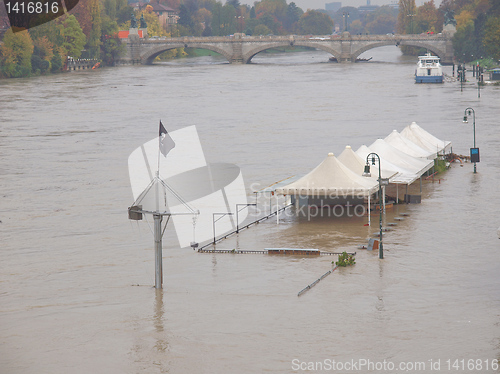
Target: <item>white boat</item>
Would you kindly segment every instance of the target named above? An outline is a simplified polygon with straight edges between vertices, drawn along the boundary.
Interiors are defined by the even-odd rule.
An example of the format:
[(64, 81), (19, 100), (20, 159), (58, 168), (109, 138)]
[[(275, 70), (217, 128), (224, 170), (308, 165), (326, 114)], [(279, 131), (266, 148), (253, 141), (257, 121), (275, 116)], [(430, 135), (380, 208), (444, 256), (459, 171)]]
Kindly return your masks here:
[(427, 53), (423, 56), (418, 56), (419, 59), (415, 73), (415, 83), (443, 83), (443, 78), (442, 66), (440, 63), (440, 58), (436, 56), (431, 55), (430, 53)]

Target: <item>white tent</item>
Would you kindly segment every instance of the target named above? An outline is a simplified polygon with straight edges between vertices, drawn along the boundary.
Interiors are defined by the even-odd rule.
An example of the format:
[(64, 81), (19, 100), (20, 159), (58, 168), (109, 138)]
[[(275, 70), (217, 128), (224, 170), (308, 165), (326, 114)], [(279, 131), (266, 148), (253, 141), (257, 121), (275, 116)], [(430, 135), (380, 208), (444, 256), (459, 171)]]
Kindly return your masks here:
[[(400, 166), (394, 164), (389, 161), (380, 155), (381, 162), (381, 166), (382, 174), (386, 170), (392, 170), (397, 171), (396, 175), (390, 178), (389, 182), (397, 184), (411, 184), (420, 177), (415, 173)], [(356, 152), (361, 158), (366, 160), (367, 155), (375, 151), (365, 146), (367, 145), (362, 145)], [(372, 171), (372, 176), (374, 173), (378, 173), (378, 171)]]
[(329, 153), (322, 163), (306, 175), (298, 180), (287, 185), (276, 189), (276, 193), (287, 195), (314, 196), (327, 196), (331, 197), (340, 196), (350, 196), (365, 197), (370, 195), (378, 189), (378, 183), (372, 179), (363, 177), (353, 172), (336, 158), (333, 153)]
[[(363, 158), (352, 150), (351, 146), (348, 145), (340, 155), (339, 154), (338, 160), (356, 174), (358, 175), (362, 175), (364, 171), (364, 167), (366, 164), (366, 156)], [(381, 170), (381, 177), (385, 179), (386, 178), (390, 178), (396, 176), (399, 172), (396, 170), (388, 170), (391, 168), (385, 168)], [(378, 173), (372, 173), (372, 179), (378, 183)]]
[(446, 152), (451, 150), (451, 141), (443, 141), (437, 138), (422, 128), (414, 122), (413, 122), (404, 128), (401, 132), (401, 136), (402, 136), (410, 140), (419, 146), (430, 151), (439, 153)]
[(409, 139), (402, 136), (397, 130), (393, 130), (384, 140), (391, 145), (397, 149), (413, 157), (430, 159), (431, 160), (436, 159), (437, 155), (436, 151), (433, 152), (427, 149), (421, 147)]
[(423, 175), (426, 171), (432, 168), (434, 164), (434, 160), (429, 160), (419, 159), (411, 156), (397, 149), (383, 140), (384, 139), (378, 139), (368, 147), (380, 156), (386, 159), (397, 166), (399, 166), (419, 176)]

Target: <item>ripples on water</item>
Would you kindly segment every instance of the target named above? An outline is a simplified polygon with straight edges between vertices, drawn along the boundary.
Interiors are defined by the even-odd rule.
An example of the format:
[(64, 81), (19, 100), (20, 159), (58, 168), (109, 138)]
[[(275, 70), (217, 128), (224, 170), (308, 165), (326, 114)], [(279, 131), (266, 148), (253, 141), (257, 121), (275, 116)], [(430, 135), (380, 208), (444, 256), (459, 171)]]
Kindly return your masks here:
[[(456, 83), (421, 85), (413, 84), (414, 60), (399, 56), (394, 46), (366, 52), (365, 57), (374, 57), (371, 63), (346, 65), (326, 63), (328, 55), (320, 52), (255, 56), (252, 64), (238, 67), (210, 57), (172, 62), (157, 66), (136, 66), (0, 82), (0, 175), (0, 235), (2, 243), (0, 269), (0, 365), (6, 373), (161, 373), (292, 372), (292, 360), (310, 361), (333, 359), (344, 362), (360, 358), (396, 362), (478, 358), (498, 359), (499, 241), (495, 231), (500, 224), (499, 210), (500, 134), (497, 128), (499, 87), (485, 87), (480, 100), (472, 83), (461, 93)], [(132, 201), (127, 168), (127, 156), (139, 145), (155, 136), (160, 117), (170, 131), (196, 124), (209, 162), (234, 162), (242, 168), (246, 182), (266, 185), (294, 174), (306, 173), (322, 161), (329, 151), (338, 155), (348, 143), (356, 149), (414, 121), (440, 138), (453, 141), (454, 152), (466, 154), (472, 142), (472, 124), (462, 124), (463, 110), (470, 105), (476, 110), (477, 139), (482, 159), (474, 176), (470, 164), (453, 166), (440, 183), (425, 183), (422, 205), (399, 206), (387, 212), (387, 222), (402, 211), (411, 215), (385, 236), (385, 259), (381, 262), (375, 253), (358, 250), (356, 266), (336, 271), (299, 299), (296, 293), (331, 268), (331, 257), (307, 258), (254, 255), (213, 255), (178, 249), (172, 229), (167, 230), (164, 246), (164, 291), (157, 292), (150, 287), (154, 284), (153, 239), (146, 224), (127, 221), (126, 209)], [(378, 228), (376, 216), (372, 228), (365, 227), (363, 220), (318, 219), (307, 223), (284, 217), (279, 226), (271, 219), (221, 244), (219, 248), (314, 247), (323, 250), (352, 250)]]

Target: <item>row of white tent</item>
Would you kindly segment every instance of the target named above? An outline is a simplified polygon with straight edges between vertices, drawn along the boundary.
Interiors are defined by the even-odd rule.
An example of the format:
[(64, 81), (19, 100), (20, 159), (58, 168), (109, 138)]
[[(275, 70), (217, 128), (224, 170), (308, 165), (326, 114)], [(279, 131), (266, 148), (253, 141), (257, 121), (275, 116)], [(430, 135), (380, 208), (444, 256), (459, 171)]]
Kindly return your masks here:
[(378, 165), (372, 166), (371, 177), (362, 177), (369, 153), (376, 153), (380, 158), (381, 178), (389, 178), (389, 183), (402, 184), (408, 185), (412, 183), (434, 166), (434, 160), (437, 156), (451, 151), (451, 142), (440, 140), (413, 122), (407, 126), (399, 133), (395, 130), (384, 139), (378, 139), (369, 146), (362, 145), (356, 152), (348, 145), (337, 158), (330, 152), (324, 161), (303, 177), (284, 186), (276, 187), (276, 193), (284, 195), (319, 196), (345, 195), (369, 196), (378, 190)]

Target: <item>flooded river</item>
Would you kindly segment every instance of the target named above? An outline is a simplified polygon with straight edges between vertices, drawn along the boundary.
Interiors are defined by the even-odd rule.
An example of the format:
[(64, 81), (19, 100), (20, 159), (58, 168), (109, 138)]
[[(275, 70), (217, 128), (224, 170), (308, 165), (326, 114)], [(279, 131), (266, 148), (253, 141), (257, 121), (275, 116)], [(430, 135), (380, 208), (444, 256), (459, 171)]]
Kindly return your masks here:
[[(343, 373), (393, 372), (444, 373), (496, 372), (494, 364), (500, 357), (500, 242), (496, 232), (500, 224), (500, 106), (500, 87), (485, 87), (478, 99), (476, 86), (470, 82), (461, 93), (459, 84), (414, 85), (415, 58), (402, 57), (396, 47), (385, 47), (365, 52), (370, 63), (348, 64), (327, 63), (328, 55), (320, 52), (257, 55), (249, 65), (230, 65), (215, 57), (201, 57), (152, 66), (133, 66), (0, 82), (0, 372), (5, 374), (112, 373), (290, 373), (329, 372), (334, 360)], [(208, 161), (234, 163), (241, 168), (247, 185), (257, 183), (263, 187), (294, 174), (308, 173), (332, 151), (338, 156), (348, 143), (355, 149), (414, 121), (437, 137), (452, 141), (454, 153), (467, 154), (473, 138), (472, 123), (462, 123), (465, 107), (475, 108), (477, 140), (482, 156), (475, 175), (471, 164), (455, 165), (435, 183), (424, 182), (422, 204), (397, 206), (386, 212), (386, 223), (402, 212), (410, 215), (385, 237), (385, 259), (379, 260), (377, 254), (357, 249), (356, 266), (335, 271), (299, 298), (296, 293), (332, 268), (332, 256), (310, 258), (261, 255), (205, 254), (179, 248), (172, 228), (167, 229), (164, 244), (164, 290), (154, 290), (153, 238), (146, 224), (127, 220), (127, 208), (133, 202), (127, 167), (127, 157), (137, 147), (157, 135), (159, 118), (170, 131), (195, 124)], [(363, 226), (367, 218), (298, 220), (290, 216), (266, 221), (219, 244), (218, 249), (262, 249), (270, 247), (315, 248), (327, 251), (354, 251), (378, 228), (378, 216), (374, 216), (372, 227)]]

